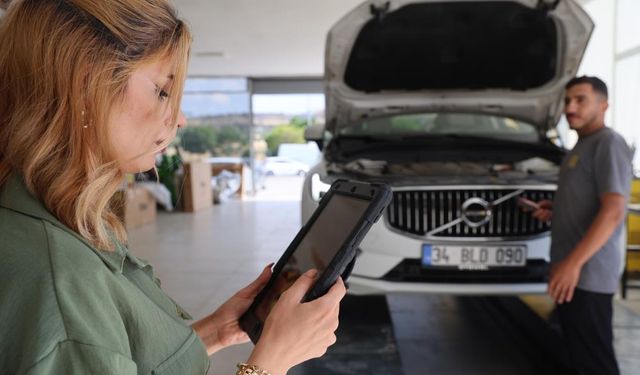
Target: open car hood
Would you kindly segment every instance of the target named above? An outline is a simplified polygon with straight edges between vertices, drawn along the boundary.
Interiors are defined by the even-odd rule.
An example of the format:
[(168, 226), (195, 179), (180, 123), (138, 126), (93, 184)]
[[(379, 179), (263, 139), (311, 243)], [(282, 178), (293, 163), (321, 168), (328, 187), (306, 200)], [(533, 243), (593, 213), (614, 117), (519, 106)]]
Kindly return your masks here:
[(327, 36), (325, 54), (326, 130), (334, 133), (342, 127), (368, 118), (404, 113), (437, 112), (464, 112), (500, 115), (519, 119), (535, 125), (542, 131), (555, 127), (561, 115), (564, 84), (575, 75), (594, 26), (590, 18), (574, 0), (495, 0), (491, 1), (429, 0), (369, 0), (354, 9), (334, 25)]

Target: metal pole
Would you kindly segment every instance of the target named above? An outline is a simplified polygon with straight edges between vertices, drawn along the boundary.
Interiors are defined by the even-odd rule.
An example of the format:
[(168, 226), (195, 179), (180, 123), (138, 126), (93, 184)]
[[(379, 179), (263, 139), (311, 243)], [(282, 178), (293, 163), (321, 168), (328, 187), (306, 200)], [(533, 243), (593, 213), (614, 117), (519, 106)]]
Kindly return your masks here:
[(250, 158), (249, 163), (251, 171), (251, 195), (255, 196), (257, 191), (256, 176), (255, 150), (254, 146), (255, 140), (255, 129), (253, 107), (253, 87), (252, 80), (248, 78), (247, 80), (249, 97), (249, 116), (250, 120), (249, 135), (249, 156)]

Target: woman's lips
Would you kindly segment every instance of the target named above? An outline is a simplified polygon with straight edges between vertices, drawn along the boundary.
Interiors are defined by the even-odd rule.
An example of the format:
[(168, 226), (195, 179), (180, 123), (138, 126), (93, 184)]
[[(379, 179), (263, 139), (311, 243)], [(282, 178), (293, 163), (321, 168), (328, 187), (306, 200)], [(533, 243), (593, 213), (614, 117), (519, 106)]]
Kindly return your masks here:
[(156, 144), (158, 146), (162, 145), (165, 141), (165, 139), (161, 139), (163, 140), (156, 141), (155, 145)]

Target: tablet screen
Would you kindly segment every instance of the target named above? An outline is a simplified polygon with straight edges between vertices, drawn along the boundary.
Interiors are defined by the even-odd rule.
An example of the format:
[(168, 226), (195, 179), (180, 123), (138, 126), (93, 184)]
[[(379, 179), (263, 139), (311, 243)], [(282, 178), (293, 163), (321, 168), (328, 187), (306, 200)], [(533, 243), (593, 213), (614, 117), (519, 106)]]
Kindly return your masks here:
[(255, 310), (256, 316), (264, 323), (272, 307), (281, 295), (298, 277), (309, 269), (316, 268), (320, 274), (324, 271), (344, 243), (348, 236), (353, 231), (369, 205), (369, 201), (339, 194), (335, 194), (324, 208), (303, 239), (289, 258), (269, 290)]

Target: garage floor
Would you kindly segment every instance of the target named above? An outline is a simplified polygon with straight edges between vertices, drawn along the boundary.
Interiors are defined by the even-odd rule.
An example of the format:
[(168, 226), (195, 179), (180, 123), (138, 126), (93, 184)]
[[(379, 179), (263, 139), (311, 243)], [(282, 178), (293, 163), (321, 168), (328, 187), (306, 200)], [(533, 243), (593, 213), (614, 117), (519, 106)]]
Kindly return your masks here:
[[(387, 296), (347, 297), (343, 303), (338, 343), (320, 360), (312, 361), (294, 370), (291, 374), (488, 374), (564, 374), (564, 358), (554, 325), (546, 322), (549, 303), (542, 297), (514, 298), (478, 297), (460, 297), (437, 295), (392, 294)], [(156, 222), (130, 231), (131, 252), (150, 261), (165, 290), (197, 319), (211, 312), (236, 291), (254, 279), (265, 265), (276, 260), (296, 233), (300, 225), (299, 194), (301, 183), (300, 178), (272, 178), (267, 183), (267, 189), (254, 198), (243, 201), (229, 201), (194, 214), (160, 212)], [(624, 375), (635, 374), (640, 364), (640, 292), (633, 290), (626, 301), (616, 300), (614, 324), (617, 355)], [(235, 374), (235, 364), (246, 359), (251, 349), (250, 343), (223, 350), (213, 356), (210, 374)]]

